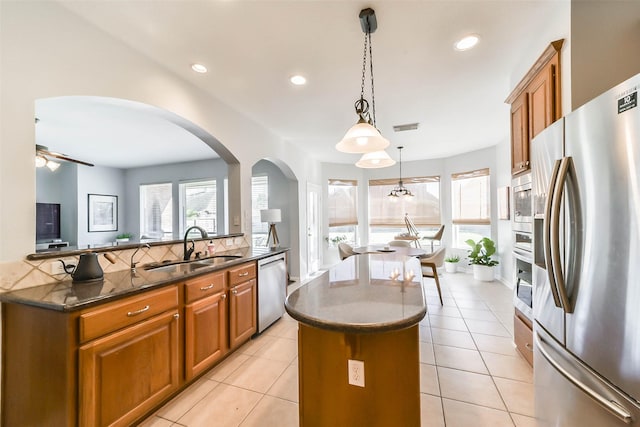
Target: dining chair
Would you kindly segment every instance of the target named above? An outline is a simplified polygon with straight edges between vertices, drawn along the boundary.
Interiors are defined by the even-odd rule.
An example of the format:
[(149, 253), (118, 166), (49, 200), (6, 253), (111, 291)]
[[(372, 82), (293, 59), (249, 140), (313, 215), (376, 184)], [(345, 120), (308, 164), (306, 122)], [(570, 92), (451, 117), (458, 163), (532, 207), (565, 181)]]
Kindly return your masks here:
[(341, 260), (348, 258), (348, 257), (356, 254), (353, 250), (352, 246), (346, 243), (339, 243), (338, 245), (338, 249)]
[(411, 247), (411, 245), (410, 241), (404, 240), (393, 240), (389, 242), (388, 241), (388, 246), (405, 247)]
[(430, 236), (424, 236), (423, 239), (432, 241), (431, 242), (431, 251), (433, 254), (433, 244), (434, 240), (436, 240), (440, 242), (442, 239), (443, 234), (445, 226), (444, 224), (439, 227), (436, 233)]
[(444, 262), (445, 254), (445, 247), (442, 247), (435, 252), (424, 257), (420, 258), (422, 274), (423, 278), (426, 277), (433, 277), (437, 288), (441, 305), (443, 305), (442, 297), (439, 279), (437, 268), (442, 266)]

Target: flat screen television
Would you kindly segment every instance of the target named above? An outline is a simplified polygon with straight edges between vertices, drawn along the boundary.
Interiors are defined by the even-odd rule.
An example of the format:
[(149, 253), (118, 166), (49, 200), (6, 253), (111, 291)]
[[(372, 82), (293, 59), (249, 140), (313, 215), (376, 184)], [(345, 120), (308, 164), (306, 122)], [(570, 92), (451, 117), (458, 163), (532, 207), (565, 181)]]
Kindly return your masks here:
[(52, 203), (36, 203), (36, 240), (41, 241), (57, 239), (61, 239), (60, 222), (60, 204)]

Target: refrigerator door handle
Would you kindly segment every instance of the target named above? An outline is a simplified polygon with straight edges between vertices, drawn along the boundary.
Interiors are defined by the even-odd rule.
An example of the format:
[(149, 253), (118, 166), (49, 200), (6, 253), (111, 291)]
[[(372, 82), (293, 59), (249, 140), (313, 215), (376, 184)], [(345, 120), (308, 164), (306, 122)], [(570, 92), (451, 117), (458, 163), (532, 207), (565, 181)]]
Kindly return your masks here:
[(631, 424), (632, 420), (631, 414), (620, 404), (601, 395), (575, 377), (561, 366), (558, 362), (555, 361), (545, 348), (547, 345), (537, 332), (535, 335), (535, 343), (537, 348), (549, 364), (565, 378), (599, 404), (606, 410), (626, 424)]
[(562, 160), (556, 160), (554, 164), (548, 188), (549, 188), (548, 195), (545, 202), (545, 206), (543, 222), (543, 237), (544, 259), (551, 292), (554, 301), (555, 307), (562, 307), (554, 275), (554, 267), (551, 252), (551, 241), (550, 237), (553, 221), (551, 216), (552, 212), (556, 181)]
[(564, 274), (562, 269), (560, 249), (560, 211), (562, 204), (562, 198), (570, 164), (572, 160), (571, 157), (564, 157), (561, 161), (552, 197), (553, 199), (552, 203), (550, 239), (550, 246), (553, 270), (557, 291), (558, 291), (561, 303), (566, 313), (572, 313), (573, 309), (566, 290)]

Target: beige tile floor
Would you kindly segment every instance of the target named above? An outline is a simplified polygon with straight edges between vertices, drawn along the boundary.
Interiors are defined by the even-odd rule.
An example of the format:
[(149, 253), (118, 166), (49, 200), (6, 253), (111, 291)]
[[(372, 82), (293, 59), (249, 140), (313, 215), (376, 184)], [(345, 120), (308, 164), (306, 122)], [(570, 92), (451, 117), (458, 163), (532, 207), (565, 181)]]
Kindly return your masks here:
[[(438, 304), (437, 292), (432, 279), (424, 279), (429, 314), (420, 324), (421, 423), (423, 427), (503, 427), (528, 427), (536, 424), (533, 418), (533, 371), (515, 349), (513, 343), (513, 311), (511, 290), (499, 282), (487, 283), (475, 282), (469, 274), (442, 274), (443, 307)], [(281, 427), (298, 426), (297, 363), (297, 323), (286, 315), (259, 337), (250, 341), (141, 424), (146, 427), (181, 426), (198, 427), (202, 426)]]

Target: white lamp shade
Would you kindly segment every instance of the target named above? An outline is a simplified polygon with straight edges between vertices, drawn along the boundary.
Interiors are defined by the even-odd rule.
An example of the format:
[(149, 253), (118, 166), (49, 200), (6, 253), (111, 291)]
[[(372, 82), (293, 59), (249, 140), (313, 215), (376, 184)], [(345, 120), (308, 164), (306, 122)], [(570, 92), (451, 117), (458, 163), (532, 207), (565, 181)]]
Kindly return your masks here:
[(376, 128), (367, 123), (358, 123), (350, 128), (340, 142), (336, 146), (336, 150), (346, 153), (368, 153), (383, 150), (389, 146), (390, 142), (382, 136)]
[(260, 211), (261, 218), (261, 222), (273, 223), (277, 223), (281, 222), (281, 210), (279, 209), (265, 209)]
[(47, 168), (48, 168), (52, 171), (53, 171), (57, 170), (60, 166), (60, 163), (50, 160), (48, 160), (46, 164)]
[(395, 164), (395, 160), (391, 159), (387, 152), (383, 150), (382, 150), (369, 153), (365, 153), (355, 165), (360, 168), (382, 168), (391, 166)]

